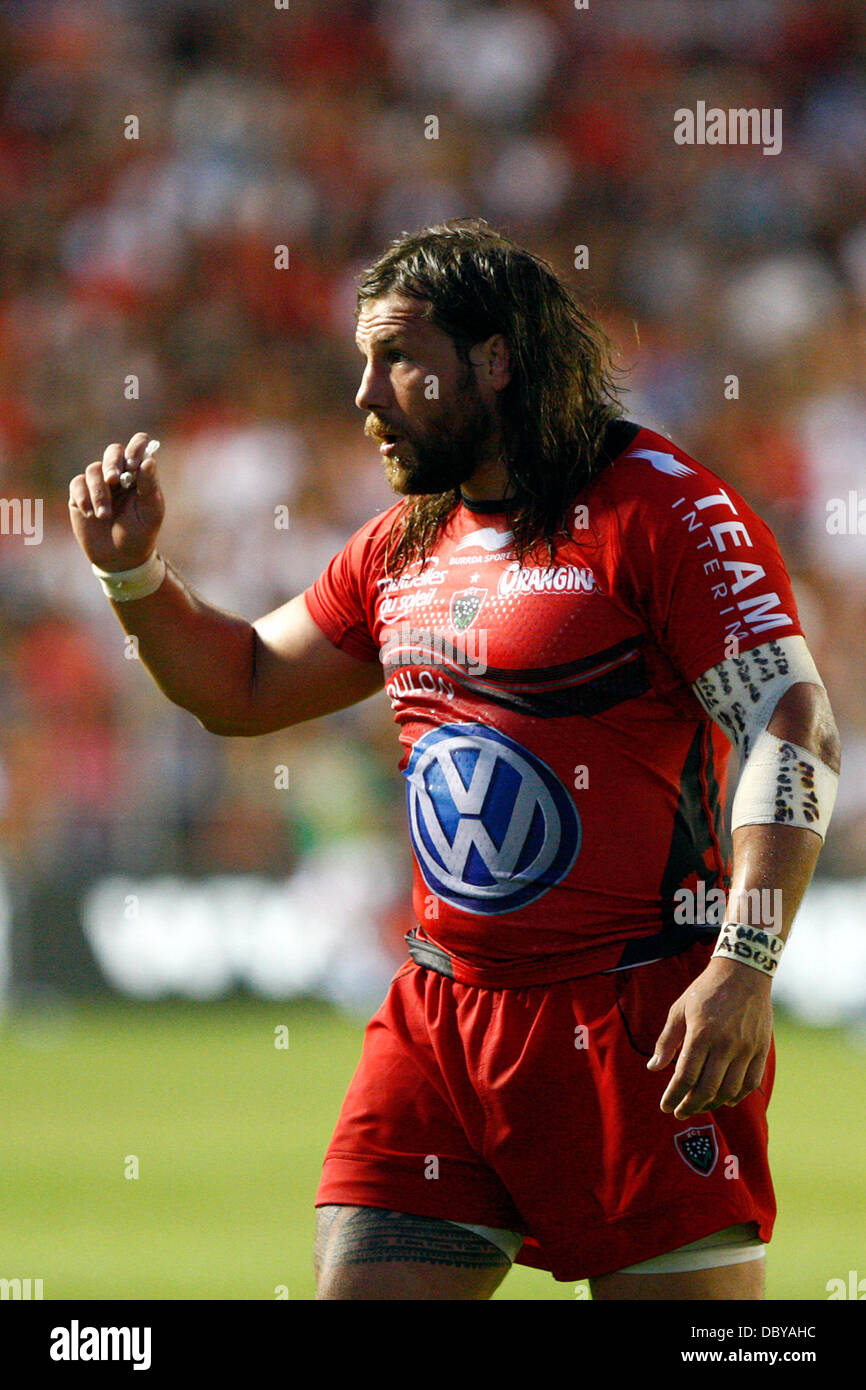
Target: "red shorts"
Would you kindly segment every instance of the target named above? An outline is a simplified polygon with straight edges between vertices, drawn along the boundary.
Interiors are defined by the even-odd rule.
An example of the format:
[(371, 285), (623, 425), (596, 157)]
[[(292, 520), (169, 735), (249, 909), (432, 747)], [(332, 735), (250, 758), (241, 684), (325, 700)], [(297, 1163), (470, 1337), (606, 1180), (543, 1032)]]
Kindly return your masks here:
[(602, 1275), (662, 1254), (732, 1225), (755, 1221), (762, 1241), (771, 1237), (776, 1205), (767, 1160), (766, 1110), (775, 1070), (772, 1049), (761, 1087), (738, 1105), (681, 1120), (660, 1111), (659, 1102), (674, 1069), (654, 1074), (645, 1068), (672, 1003), (704, 968), (713, 947), (701, 942), (680, 955), (624, 971), (523, 988), (493, 989), (465, 985), (411, 963), (399, 971), (381, 1008), (368, 1025), (360, 1064), (349, 1087), (327, 1155), (315, 1204), (355, 1204), (508, 1229), (526, 1236), (517, 1262), (548, 1270), (564, 1282)]

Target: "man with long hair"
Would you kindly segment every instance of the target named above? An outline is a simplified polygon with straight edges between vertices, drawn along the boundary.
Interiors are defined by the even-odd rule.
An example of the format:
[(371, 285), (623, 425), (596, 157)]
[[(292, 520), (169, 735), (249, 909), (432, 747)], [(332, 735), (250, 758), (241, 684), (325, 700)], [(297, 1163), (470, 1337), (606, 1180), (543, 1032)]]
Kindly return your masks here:
[[(788, 576), (771, 533), (735, 491), (661, 435), (621, 418), (606, 338), (546, 263), (479, 221), (459, 220), (399, 238), (361, 279), (356, 337), (365, 365), (357, 399), (400, 501), (359, 530), (310, 590), (253, 624), (216, 610), (191, 593), (155, 548), (165, 507), (146, 433), (113, 445), (70, 484), (71, 524), (122, 622), (161, 689), (216, 734), (258, 735), (345, 707), (386, 686), (400, 731), (416, 883), (408, 959), (373, 1018), (325, 1160), (318, 1196), (317, 1291), (321, 1299), (489, 1299), (515, 1258), (569, 1281), (589, 1278), (595, 1299), (759, 1299), (775, 1208), (767, 1157), (766, 1110), (773, 1082), (771, 982), (833, 810), (839, 742), (821, 679), (804, 643)], [(723, 814), (730, 747), (742, 760), (729, 833)]]

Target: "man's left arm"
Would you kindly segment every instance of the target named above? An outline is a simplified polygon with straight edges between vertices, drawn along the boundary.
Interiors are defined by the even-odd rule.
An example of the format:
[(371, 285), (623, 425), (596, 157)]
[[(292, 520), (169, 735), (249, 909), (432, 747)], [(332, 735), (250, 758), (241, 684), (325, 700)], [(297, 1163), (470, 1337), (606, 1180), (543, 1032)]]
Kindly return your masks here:
[[(770, 1047), (772, 1028), (771, 984), (774, 967), (768, 960), (787, 937), (816, 864), (831, 811), (840, 763), (840, 741), (828, 699), (802, 638), (798, 638), (790, 667), (776, 700), (770, 683), (755, 700), (754, 670), (760, 666), (761, 647), (739, 662), (724, 662), (700, 678), (692, 687), (706, 710), (744, 755), (743, 767), (733, 807), (733, 870), (725, 921), (766, 928), (773, 951), (762, 950), (760, 936), (745, 934), (740, 957), (714, 955), (706, 969), (672, 1006), (648, 1067), (660, 1071), (680, 1055), (672, 1078), (662, 1098), (661, 1109), (683, 1119), (725, 1105), (736, 1105), (760, 1084)], [(771, 922), (755, 922), (754, 904), (773, 904)], [(744, 956), (766, 962), (761, 969), (743, 960)], [(787, 643), (771, 645), (779, 668), (778, 650)], [(733, 942), (735, 928), (721, 934)]]

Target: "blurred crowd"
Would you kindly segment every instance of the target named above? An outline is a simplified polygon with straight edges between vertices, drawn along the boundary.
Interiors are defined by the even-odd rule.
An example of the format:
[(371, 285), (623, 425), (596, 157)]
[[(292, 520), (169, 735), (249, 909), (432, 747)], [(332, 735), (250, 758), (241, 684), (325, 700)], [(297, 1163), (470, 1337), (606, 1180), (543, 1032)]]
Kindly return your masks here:
[[(621, 354), (624, 414), (663, 430), (741, 490), (775, 529), (794, 578), (808, 640), (830, 691), (845, 741), (845, 777), (821, 873), (866, 874), (866, 251), (866, 14), (859, 0), (589, 0), (336, 0), (0, 0), (0, 497), (42, 499), (42, 541), (0, 536), (0, 817), (7, 867), (58, 892), (103, 869), (289, 873), (312, 846), (371, 833), (404, 842), (396, 742), (384, 696), (334, 719), (250, 742), (219, 740), (162, 698), (136, 661), (67, 525), (67, 482), (109, 444), (143, 428), (158, 438), (167, 512), (162, 549), (209, 602), (254, 619), (307, 586), (355, 527), (393, 499), (353, 402), (361, 363), (352, 341), (355, 278), (395, 234), (452, 216), (482, 215), (552, 261), (606, 326)], [(674, 112), (697, 105), (781, 109), (783, 149), (674, 143)], [(846, 526), (827, 529), (834, 498), (845, 502)]]

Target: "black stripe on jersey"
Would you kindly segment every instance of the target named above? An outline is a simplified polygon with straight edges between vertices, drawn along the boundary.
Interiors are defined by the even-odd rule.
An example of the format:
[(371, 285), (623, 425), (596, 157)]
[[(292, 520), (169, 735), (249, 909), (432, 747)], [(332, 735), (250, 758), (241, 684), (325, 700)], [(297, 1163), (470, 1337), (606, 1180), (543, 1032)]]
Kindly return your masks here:
[(516, 671), (501, 668), (487, 667), (486, 678), (515, 690), (520, 690), (530, 687), (552, 687), (588, 681), (615, 665), (620, 665), (634, 657), (645, 640), (644, 635), (636, 635), (624, 639), (608, 648), (584, 658), (554, 666)]
[[(445, 639), (429, 633), (411, 630), (389, 654), (384, 666), (386, 682), (401, 670), (413, 671), (419, 664), (417, 657), (429, 655), (430, 664), (455, 683), (493, 703), (517, 712), (542, 718), (594, 715), (645, 692), (650, 686), (642, 653), (643, 635), (627, 638), (591, 656), (556, 666), (518, 670), (487, 667), (481, 675), (473, 676), (465, 669), (466, 655)], [(413, 662), (400, 659), (410, 652), (417, 658)]]
[[(709, 940), (719, 927), (676, 923), (674, 893), (692, 880), (704, 882), (706, 889), (723, 888), (727, 892), (726, 862), (730, 855), (730, 838), (725, 829), (714, 763), (709, 721), (704, 719), (696, 730), (681, 772), (680, 792), (668, 854), (660, 885), (662, 929), (650, 936), (631, 941), (626, 944), (616, 970), (679, 953), (700, 939)], [(716, 861), (716, 870), (708, 867), (707, 858)]]
[(620, 663), (592, 679), (585, 677), (579, 682), (544, 691), (524, 692), (500, 688), (490, 683), (487, 678), (470, 678), (463, 672), (449, 672), (449, 677), (465, 688), (484, 696), (490, 702), (527, 715), (543, 718), (596, 715), (614, 706), (644, 694), (650, 687), (643, 656), (635, 650), (625, 664)]

